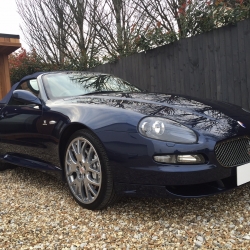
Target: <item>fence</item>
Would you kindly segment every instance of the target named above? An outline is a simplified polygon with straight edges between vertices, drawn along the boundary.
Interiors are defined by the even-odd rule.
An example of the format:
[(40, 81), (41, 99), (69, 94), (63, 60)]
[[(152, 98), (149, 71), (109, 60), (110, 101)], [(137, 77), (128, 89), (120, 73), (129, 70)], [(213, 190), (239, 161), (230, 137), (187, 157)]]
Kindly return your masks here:
[(178, 93), (198, 97), (218, 100), (240, 105), (246, 108), (250, 108), (250, 19), (237, 23), (237, 25), (224, 27), (193, 37), (181, 40), (146, 52), (132, 55), (122, 59), (115, 63), (105, 64), (91, 69), (91, 71), (100, 72), (111, 73), (124, 79), (142, 88), (153, 92)]

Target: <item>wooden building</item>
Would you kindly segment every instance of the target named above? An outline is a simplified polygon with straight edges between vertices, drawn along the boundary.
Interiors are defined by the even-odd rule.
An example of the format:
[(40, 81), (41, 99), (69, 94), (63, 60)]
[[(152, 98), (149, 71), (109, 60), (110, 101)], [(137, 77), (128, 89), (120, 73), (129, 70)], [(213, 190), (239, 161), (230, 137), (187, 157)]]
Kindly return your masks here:
[(20, 39), (18, 35), (2, 34), (0, 34), (0, 100), (4, 97), (11, 87), (10, 78), (9, 68), (8, 55), (15, 51), (16, 50), (21, 47), (21, 45), (19, 39)]

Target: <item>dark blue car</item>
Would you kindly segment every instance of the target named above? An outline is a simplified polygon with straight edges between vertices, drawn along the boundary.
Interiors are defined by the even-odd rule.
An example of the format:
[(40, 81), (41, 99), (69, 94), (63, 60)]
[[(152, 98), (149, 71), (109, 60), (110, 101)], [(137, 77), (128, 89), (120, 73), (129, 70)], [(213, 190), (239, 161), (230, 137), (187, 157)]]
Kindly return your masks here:
[(78, 72), (51, 72), (49, 73), (37, 73), (24, 78), (13, 86), (11, 90), (0, 102), (0, 153), (2, 170), (7, 163), (40, 170), (62, 177), (67, 182), (72, 195), (79, 204), (88, 209), (102, 209), (112, 204), (121, 195), (168, 197), (198, 197), (218, 193), (238, 186), (250, 181), (250, 111), (227, 103), (203, 100), (172, 94), (148, 93), (114, 76), (100, 73)]

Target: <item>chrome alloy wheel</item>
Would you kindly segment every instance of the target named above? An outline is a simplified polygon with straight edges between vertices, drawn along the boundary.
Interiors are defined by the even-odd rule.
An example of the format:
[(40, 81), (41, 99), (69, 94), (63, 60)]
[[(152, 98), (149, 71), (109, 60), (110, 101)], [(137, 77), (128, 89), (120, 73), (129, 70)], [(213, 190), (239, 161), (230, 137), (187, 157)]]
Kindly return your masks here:
[(66, 152), (65, 163), (65, 172), (68, 183), (71, 190), (76, 199), (85, 204), (89, 204), (94, 202), (98, 196), (101, 189), (102, 180), (102, 176), (101, 165), (98, 155), (93, 145), (86, 139), (82, 137), (77, 137), (71, 141), (68, 147)]

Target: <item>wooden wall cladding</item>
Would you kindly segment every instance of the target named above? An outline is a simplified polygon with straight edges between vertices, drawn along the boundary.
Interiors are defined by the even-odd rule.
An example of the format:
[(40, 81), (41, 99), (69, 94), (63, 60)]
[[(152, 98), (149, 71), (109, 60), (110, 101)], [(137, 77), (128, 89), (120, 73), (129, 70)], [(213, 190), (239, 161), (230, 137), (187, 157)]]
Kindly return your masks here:
[(89, 69), (89, 71), (110, 73), (122, 78), (140, 87), (149, 91), (155, 92), (174, 93), (187, 95), (195, 97), (217, 100), (231, 103), (250, 109), (250, 19), (235, 24), (220, 28), (192, 37), (184, 39), (144, 52), (136, 54), (123, 58), (116, 62), (98, 66), (94, 68)]
[(9, 69), (8, 55), (15, 51), (16, 50), (21, 47), (21, 46), (18, 35), (0, 34), (0, 100), (5, 96), (10, 89), (11, 87)]

